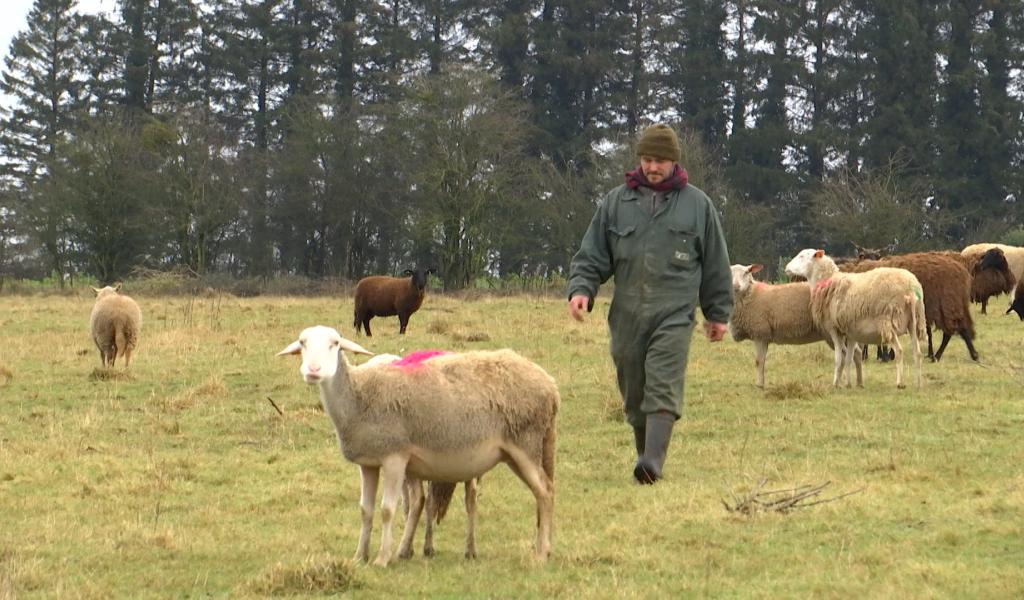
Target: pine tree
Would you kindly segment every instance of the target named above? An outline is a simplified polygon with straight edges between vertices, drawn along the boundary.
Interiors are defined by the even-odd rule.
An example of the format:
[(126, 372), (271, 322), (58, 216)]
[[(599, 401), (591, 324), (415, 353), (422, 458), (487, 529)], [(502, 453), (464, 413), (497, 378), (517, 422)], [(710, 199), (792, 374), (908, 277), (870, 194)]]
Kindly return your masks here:
[(80, 71), (81, 53), (77, 43), (80, 19), (73, 11), (74, 0), (37, 0), (28, 14), (27, 28), (13, 39), (0, 81), (0, 91), (9, 96), (11, 107), (0, 117), (0, 175), (8, 181), (14, 204), (5, 209), (15, 214), (19, 223), (27, 228), (20, 233), (36, 238), (49, 258), (50, 268), (62, 279), (68, 271), (71, 251), (68, 229), (68, 209), (56, 195), (47, 194), (42, 182), (50, 175), (58, 146), (66, 140), (73, 126), (75, 114), (82, 106), (81, 87), (75, 75)]

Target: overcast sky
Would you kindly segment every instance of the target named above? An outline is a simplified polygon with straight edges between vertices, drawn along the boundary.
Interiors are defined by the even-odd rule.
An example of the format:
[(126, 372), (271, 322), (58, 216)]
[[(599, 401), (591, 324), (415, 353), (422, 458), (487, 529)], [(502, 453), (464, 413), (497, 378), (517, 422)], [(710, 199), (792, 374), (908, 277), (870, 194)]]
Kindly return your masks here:
[[(8, 54), (10, 43), (16, 34), (26, 29), (26, 18), (36, 0), (0, 0), (3, 7), (0, 17), (0, 52), (5, 60)], [(77, 5), (78, 11), (84, 13), (113, 12), (115, 7), (115, 0), (78, 0)], [(0, 94), (0, 103), (6, 104), (6, 98)], [(0, 69), (4, 65), (4, 61), (0, 61)]]

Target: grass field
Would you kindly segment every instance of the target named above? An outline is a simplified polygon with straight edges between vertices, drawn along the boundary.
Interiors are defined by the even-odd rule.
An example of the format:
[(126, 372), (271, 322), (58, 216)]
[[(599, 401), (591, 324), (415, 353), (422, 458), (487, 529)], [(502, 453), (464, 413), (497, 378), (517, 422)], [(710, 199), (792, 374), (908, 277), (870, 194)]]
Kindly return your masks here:
[[(605, 298), (583, 325), (568, 320), (563, 299), (531, 296), (458, 298), (430, 295), (402, 337), (396, 319), (375, 319), (373, 339), (352, 336), (350, 299), (281, 297), (138, 297), (145, 319), (142, 341), (129, 374), (102, 371), (86, 327), (93, 299), (87, 289), (76, 296), (0, 296), (0, 598), (112, 598), (257, 597), (279, 594), (369, 597), (873, 597), (1024, 598), (1024, 323), (1003, 314), (999, 300), (990, 315), (975, 314), (982, 364), (973, 364), (959, 339), (952, 341), (941, 364), (924, 364), (924, 387), (895, 390), (893, 365), (865, 363), (865, 388), (830, 390), (832, 357), (826, 345), (769, 348), (767, 390), (757, 390), (750, 342), (710, 344), (695, 334), (688, 375), (686, 413), (676, 430), (663, 483), (646, 488), (632, 484), (632, 435), (622, 419), (607, 347)], [(301, 383), (295, 357), (274, 357), (302, 328), (316, 323), (333, 325), (376, 352), (512, 347), (546, 368), (561, 386), (554, 551), (547, 565), (533, 562), (534, 507), (531, 493), (503, 466), (485, 476), (480, 494), (476, 562), (462, 559), (464, 516), (459, 498), (436, 535), (437, 557), (396, 561), (386, 570), (350, 563), (358, 535), (358, 469), (343, 460), (314, 388)], [(777, 490), (830, 483), (818, 499), (852, 495), (785, 513), (765, 511), (748, 514), (727, 511), (758, 486)]]

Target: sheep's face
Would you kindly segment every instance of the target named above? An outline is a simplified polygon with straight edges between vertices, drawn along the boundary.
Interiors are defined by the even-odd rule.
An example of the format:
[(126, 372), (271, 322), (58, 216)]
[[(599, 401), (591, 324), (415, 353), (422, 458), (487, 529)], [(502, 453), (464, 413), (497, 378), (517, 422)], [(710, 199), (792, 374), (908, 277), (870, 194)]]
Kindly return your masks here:
[(762, 270), (763, 266), (759, 264), (751, 265), (731, 265), (732, 283), (733, 296), (744, 295), (754, 283), (753, 274)]
[(300, 373), (306, 383), (313, 384), (333, 377), (337, 372), (341, 358), (340, 350), (348, 350), (354, 352), (371, 355), (372, 353), (353, 342), (342, 337), (335, 329), (324, 326), (315, 326), (306, 329), (301, 332), (298, 339), (281, 351), (277, 355), (301, 354), (302, 360), (300, 367)]
[(421, 268), (418, 268), (416, 269), (405, 269), (404, 274), (411, 277), (412, 285), (418, 290), (424, 290), (427, 282), (427, 275), (429, 274), (436, 273), (436, 268), (430, 268), (425, 269)]
[(976, 270), (982, 270), (991, 269), (1001, 271), (1009, 271), (1009, 266), (1002, 249), (993, 247), (983, 253), (980, 259), (976, 264)]
[(794, 258), (789, 261), (785, 267), (785, 272), (789, 277), (797, 276), (809, 279), (812, 272), (815, 260), (823, 255), (822, 251), (813, 249), (803, 249)]
[(96, 300), (109, 296), (118, 294), (118, 289), (120, 289), (120, 283), (115, 287), (110, 286), (106, 286), (102, 288), (92, 288), (96, 295)]

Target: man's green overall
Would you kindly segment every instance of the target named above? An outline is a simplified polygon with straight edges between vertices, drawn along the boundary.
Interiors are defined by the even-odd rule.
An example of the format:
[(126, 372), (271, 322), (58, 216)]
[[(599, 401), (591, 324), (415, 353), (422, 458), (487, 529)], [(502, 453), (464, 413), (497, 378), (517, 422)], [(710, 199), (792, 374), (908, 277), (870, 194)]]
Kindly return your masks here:
[(623, 184), (605, 195), (570, 266), (568, 296), (583, 295), (590, 297), (590, 311), (599, 286), (614, 275), (615, 290), (608, 318), (612, 352), (627, 419), (634, 428), (643, 428), (647, 415), (665, 410), (679, 419), (683, 406), (683, 390), (689, 345), (698, 304), (707, 320), (727, 323), (731, 310), (731, 274), (725, 242), (717, 212), (707, 195), (692, 185), (668, 192), (664, 202), (651, 213), (650, 198)]

